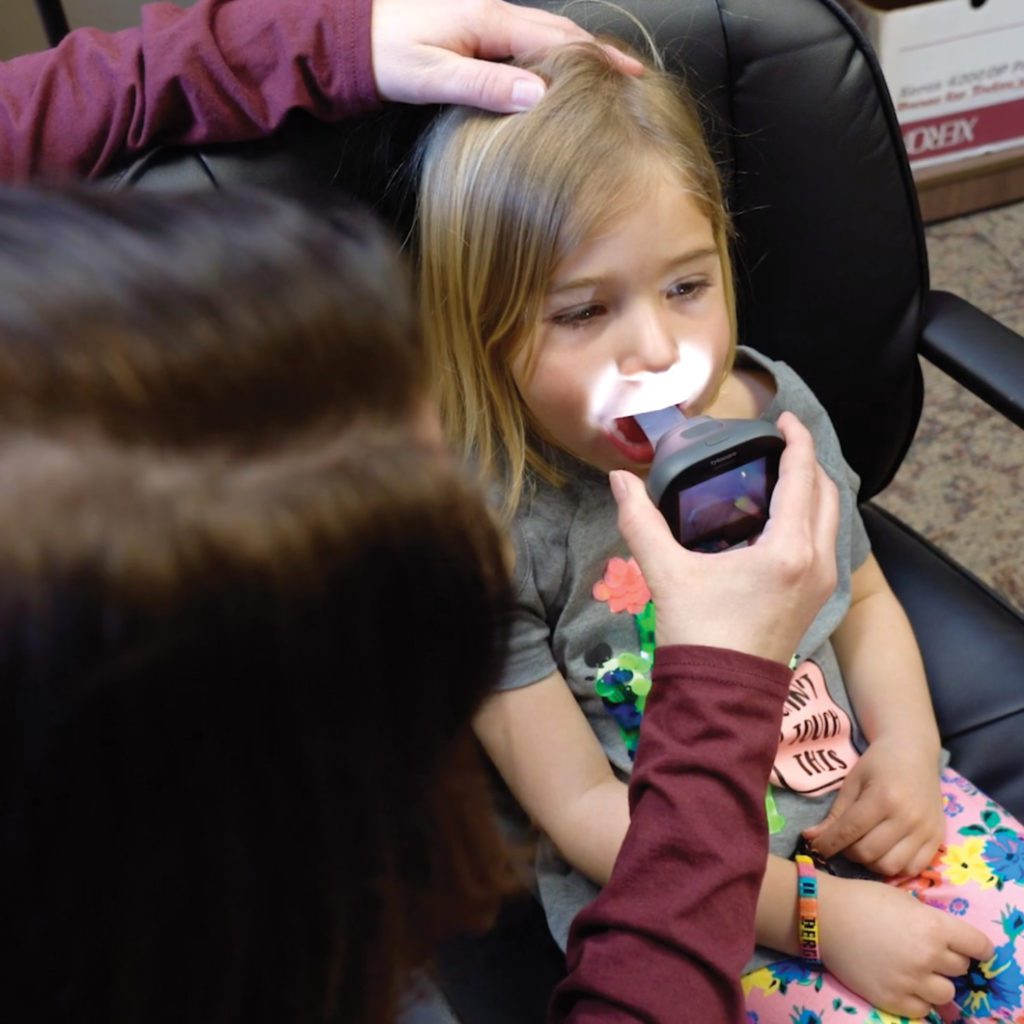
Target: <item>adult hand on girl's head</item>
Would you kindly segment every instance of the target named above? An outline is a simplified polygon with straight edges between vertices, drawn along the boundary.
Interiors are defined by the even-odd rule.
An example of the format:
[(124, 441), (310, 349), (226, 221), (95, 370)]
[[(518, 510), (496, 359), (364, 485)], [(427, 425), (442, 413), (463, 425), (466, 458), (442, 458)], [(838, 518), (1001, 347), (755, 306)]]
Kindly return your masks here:
[(657, 609), (657, 642), (714, 645), (787, 663), (806, 629), (836, 586), (835, 546), (839, 515), (837, 489), (816, 461), (812, 437), (795, 416), (786, 412), (777, 422), (786, 442), (766, 530), (751, 547), (711, 555), (687, 551), (675, 541), (666, 523), (649, 498), (641, 480), (624, 470), (609, 475), (619, 508), (619, 528), (645, 576)]
[[(529, 7), (521, 7), (499, 0), (374, 0), (372, 14), (372, 58), (378, 90), (383, 99), (416, 104), (449, 103), (470, 105), (502, 113), (511, 113), (531, 108), (544, 94), (545, 83), (535, 74), (497, 61), (542, 51), (556, 45), (593, 40), (592, 35), (567, 18)], [(612, 47), (604, 47), (623, 73), (640, 74), (643, 65)]]
[(971, 960), (985, 961), (995, 954), (991, 940), (969, 923), (918, 901), (903, 890), (878, 882), (819, 875), (819, 914), (822, 962), (842, 984), (877, 1008), (911, 1019), (923, 1018), (935, 1007), (950, 1003), (956, 990), (951, 979), (967, 972)]

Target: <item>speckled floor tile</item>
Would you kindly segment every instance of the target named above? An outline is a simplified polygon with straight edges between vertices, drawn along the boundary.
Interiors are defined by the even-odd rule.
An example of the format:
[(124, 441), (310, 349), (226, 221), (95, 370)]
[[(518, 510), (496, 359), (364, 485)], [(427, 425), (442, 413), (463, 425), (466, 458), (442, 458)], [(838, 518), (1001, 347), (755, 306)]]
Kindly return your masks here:
[[(899, 516), (1024, 612), (1024, 433), (932, 366), (924, 364), (925, 402), (921, 422), (912, 447), (893, 482), (877, 500), (881, 505)], [(933, 287), (955, 292), (1016, 331), (1024, 335), (1024, 203), (936, 225), (926, 231)]]
[(933, 287), (953, 291), (994, 315), (1002, 308), (1024, 304), (1024, 203), (1010, 206), (937, 225), (927, 230), (927, 242)]

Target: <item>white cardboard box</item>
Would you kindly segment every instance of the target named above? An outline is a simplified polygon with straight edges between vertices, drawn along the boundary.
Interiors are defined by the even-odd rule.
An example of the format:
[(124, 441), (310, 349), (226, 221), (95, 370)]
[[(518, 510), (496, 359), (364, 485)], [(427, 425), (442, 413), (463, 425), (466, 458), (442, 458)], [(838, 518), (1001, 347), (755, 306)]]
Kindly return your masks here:
[(888, 84), (911, 163), (919, 167), (1024, 144), (1024, 0), (839, 0), (872, 42)]

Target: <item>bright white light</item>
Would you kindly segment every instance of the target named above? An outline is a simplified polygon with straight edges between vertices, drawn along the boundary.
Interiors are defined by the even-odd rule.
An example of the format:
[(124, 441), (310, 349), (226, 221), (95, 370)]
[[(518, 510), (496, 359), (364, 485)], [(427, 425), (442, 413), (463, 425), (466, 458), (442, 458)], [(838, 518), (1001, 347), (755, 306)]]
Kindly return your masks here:
[(684, 406), (704, 389), (709, 379), (712, 367), (710, 358), (704, 351), (680, 344), (678, 360), (667, 370), (657, 373), (646, 371), (624, 375), (611, 362), (600, 374), (591, 391), (590, 422), (606, 428), (617, 418), (674, 406)]

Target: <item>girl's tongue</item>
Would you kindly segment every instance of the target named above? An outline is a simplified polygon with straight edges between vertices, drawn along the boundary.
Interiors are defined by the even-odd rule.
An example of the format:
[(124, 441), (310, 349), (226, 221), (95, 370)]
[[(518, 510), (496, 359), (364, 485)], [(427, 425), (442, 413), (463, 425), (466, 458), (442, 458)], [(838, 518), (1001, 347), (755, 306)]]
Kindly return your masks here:
[(616, 417), (607, 426), (608, 435), (621, 454), (631, 462), (641, 466), (650, 464), (654, 456), (654, 449), (648, 438), (633, 416)]
[(625, 416), (614, 419), (615, 429), (628, 441), (639, 444), (648, 441), (647, 436), (633, 416)]

